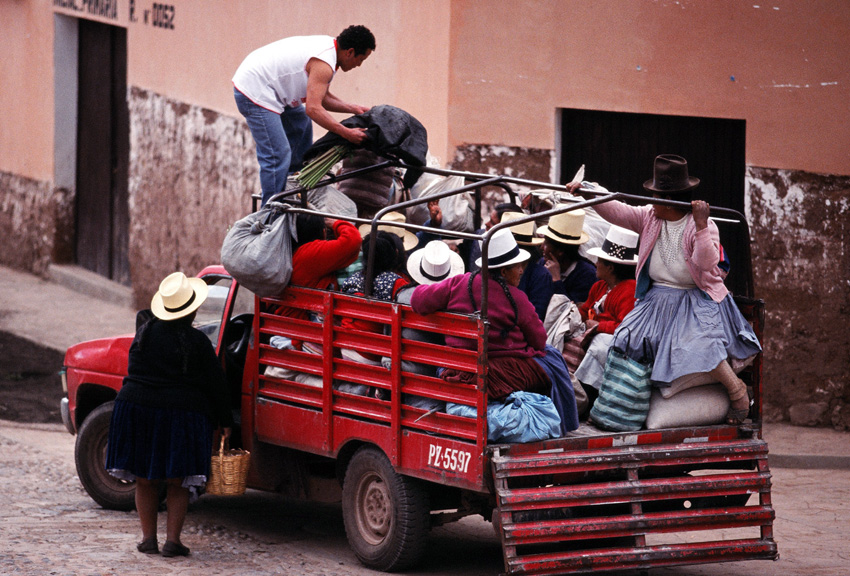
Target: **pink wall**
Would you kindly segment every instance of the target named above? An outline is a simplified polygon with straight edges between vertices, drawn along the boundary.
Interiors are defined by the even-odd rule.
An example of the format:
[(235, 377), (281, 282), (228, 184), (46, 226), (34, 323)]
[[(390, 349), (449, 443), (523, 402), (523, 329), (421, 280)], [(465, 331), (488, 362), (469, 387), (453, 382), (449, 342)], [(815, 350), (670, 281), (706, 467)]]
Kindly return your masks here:
[(53, 15), (49, 0), (29, 1), (2, 2), (0, 9), (0, 76), (2, 83), (0, 90), (0, 170), (36, 180), (52, 180), (53, 159), (52, 155), (53, 133)]
[(553, 149), (555, 137), (555, 109), (565, 107), (602, 110), (746, 119), (747, 123), (747, 162), (752, 165), (850, 175), (850, 133), (845, 124), (850, 96), (850, 68), (845, 61), (850, 52), (850, 4), (842, 0), (747, 2), (734, 1), (638, 0), (480, 2), (473, 0), (453, 1), (449, 140), (451, 148), (466, 143), (484, 143)]

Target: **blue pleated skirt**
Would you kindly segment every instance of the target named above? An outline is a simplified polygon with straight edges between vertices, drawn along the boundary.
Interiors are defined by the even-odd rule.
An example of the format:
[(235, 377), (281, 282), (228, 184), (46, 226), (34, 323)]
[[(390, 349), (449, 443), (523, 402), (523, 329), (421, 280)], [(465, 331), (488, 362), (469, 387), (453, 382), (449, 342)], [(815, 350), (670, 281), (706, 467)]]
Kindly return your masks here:
[(179, 478), (192, 478), (196, 480), (195, 484), (208, 477), (211, 461), (213, 429), (209, 419), (205, 414), (172, 408), (155, 408), (116, 399), (112, 416), (107, 447), (106, 468), (111, 474), (124, 479), (138, 477), (156, 480)]
[(728, 358), (744, 359), (760, 352), (761, 346), (752, 328), (741, 314), (730, 294), (718, 304), (697, 288), (686, 290), (655, 285), (626, 317), (615, 332), (612, 347), (624, 351), (630, 358), (653, 365), (651, 379), (654, 384), (664, 386), (684, 375), (713, 370), (722, 361)]

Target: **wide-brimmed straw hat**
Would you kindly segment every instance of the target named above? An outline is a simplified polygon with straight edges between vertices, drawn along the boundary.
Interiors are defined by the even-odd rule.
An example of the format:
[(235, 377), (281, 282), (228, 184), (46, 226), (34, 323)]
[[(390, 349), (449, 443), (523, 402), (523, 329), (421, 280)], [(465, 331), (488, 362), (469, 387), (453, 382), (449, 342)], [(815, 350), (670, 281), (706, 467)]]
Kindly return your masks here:
[(208, 287), (204, 280), (197, 278), (189, 278), (181, 272), (176, 272), (167, 276), (160, 284), (158, 292), (153, 296), (151, 303), (151, 310), (156, 317), (163, 320), (173, 320), (187, 316), (198, 309), (208, 296)]
[(618, 226), (612, 225), (607, 232), (606, 237), (601, 247), (596, 247), (588, 249), (588, 254), (607, 261), (630, 265), (636, 265), (638, 261), (638, 247), (639, 235), (633, 231), (622, 228)]
[[(531, 220), (523, 223), (511, 226), (510, 229), (518, 245), (523, 246), (537, 246), (543, 243), (543, 238), (535, 234), (537, 229), (535, 221)], [(508, 212), (502, 213), (501, 222), (513, 221), (526, 216), (524, 213)]]
[(700, 178), (689, 177), (687, 161), (681, 156), (669, 154), (663, 154), (656, 157), (654, 164), (654, 170), (653, 179), (644, 182), (643, 187), (647, 191), (659, 194), (671, 194), (682, 193), (696, 188), (700, 182)]
[[(416, 247), (419, 241), (416, 235), (402, 227), (392, 225), (392, 223), (406, 223), (406, 217), (402, 214), (398, 212), (389, 212), (382, 216), (377, 225), (377, 229), (392, 233), (398, 236), (402, 239), (405, 251), (408, 251)], [(365, 238), (371, 231), (371, 224), (364, 224), (359, 227), (360, 236)]]
[(583, 231), (583, 226), (585, 218), (585, 212), (581, 209), (575, 210), (554, 215), (549, 220), (548, 225), (539, 228), (537, 233), (559, 243), (579, 245), (589, 241), (589, 235)]
[(412, 253), (409, 257), (407, 263), (407, 270), (411, 277), (419, 284), (433, 284), (460, 274), (464, 273), (464, 263), (459, 254), (451, 250), (447, 244), (440, 240), (429, 241), (423, 248)]
[[(491, 236), (488, 251), (488, 257), (486, 265), (487, 269), (494, 269), (503, 267), (526, 261), (530, 258), (530, 253), (523, 249), (519, 248), (515, 239), (509, 228), (505, 228), (497, 231)], [(476, 259), (475, 266), (482, 267), (483, 256)]]

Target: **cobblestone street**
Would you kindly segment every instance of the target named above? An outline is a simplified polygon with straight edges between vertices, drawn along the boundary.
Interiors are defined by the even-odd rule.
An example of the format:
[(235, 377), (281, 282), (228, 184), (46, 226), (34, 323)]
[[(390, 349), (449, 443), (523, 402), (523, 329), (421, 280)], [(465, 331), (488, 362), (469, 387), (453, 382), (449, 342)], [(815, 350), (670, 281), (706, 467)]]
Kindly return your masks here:
[[(239, 498), (204, 497), (190, 508), (183, 540), (193, 551), (190, 557), (168, 559), (135, 552), (139, 529), (136, 513), (101, 510), (86, 494), (77, 479), (73, 461), (74, 438), (58, 425), (18, 424), (0, 420), (0, 521), (3, 543), (0, 553), (0, 573), (20, 575), (217, 575), (266, 576), (292, 574), (309, 576), (376, 574), (360, 566), (348, 548), (338, 507), (289, 502), (275, 496), (253, 491)], [(741, 576), (762, 575), (839, 576), (850, 574), (850, 552), (847, 545), (850, 528), (850, 469), (809, 469), (774, 466), (773, 501), (776, 510), (775, 535), (781, 553), (779, 562), (758, 561), (653, 570), (650, 574), (669, 576)], [(429, 544), (429, 553), (422, 566), (408, 574), (497, 575), (503, 570), (500, 545), (489, 524), (478, 518), (473, 518), (433, 530)], [(779, 448), (794, 429), (783, 427), (776, 434)], [(823, 441), (847, 439), (843, 434), (827, 435)], [(160, 514), (160, 532), (164, 534), (164, 514)]]

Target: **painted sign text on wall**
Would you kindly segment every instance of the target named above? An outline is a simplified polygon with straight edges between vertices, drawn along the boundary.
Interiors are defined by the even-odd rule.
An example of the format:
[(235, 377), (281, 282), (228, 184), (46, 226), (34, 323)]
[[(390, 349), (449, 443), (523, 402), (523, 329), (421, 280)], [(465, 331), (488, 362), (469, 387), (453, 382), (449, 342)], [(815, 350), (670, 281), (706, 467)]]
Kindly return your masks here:
[(118, 0), (53, 0), (53, 6), (55, 7), (67, 9), (95, 16), (116, 20), (118, 15)]
[[(142, 9), (142, 19), (144, 24), (156, 27), (173, 30), (175, 27), (175, 6), (170, 4), (157, 3), (153, 3), (150, 9)], [(139, 18), (137, 12), (139, 11), (136, 0), (130, 0), (129, 5), (129, 18), (130, 22), (137, 22)]]

